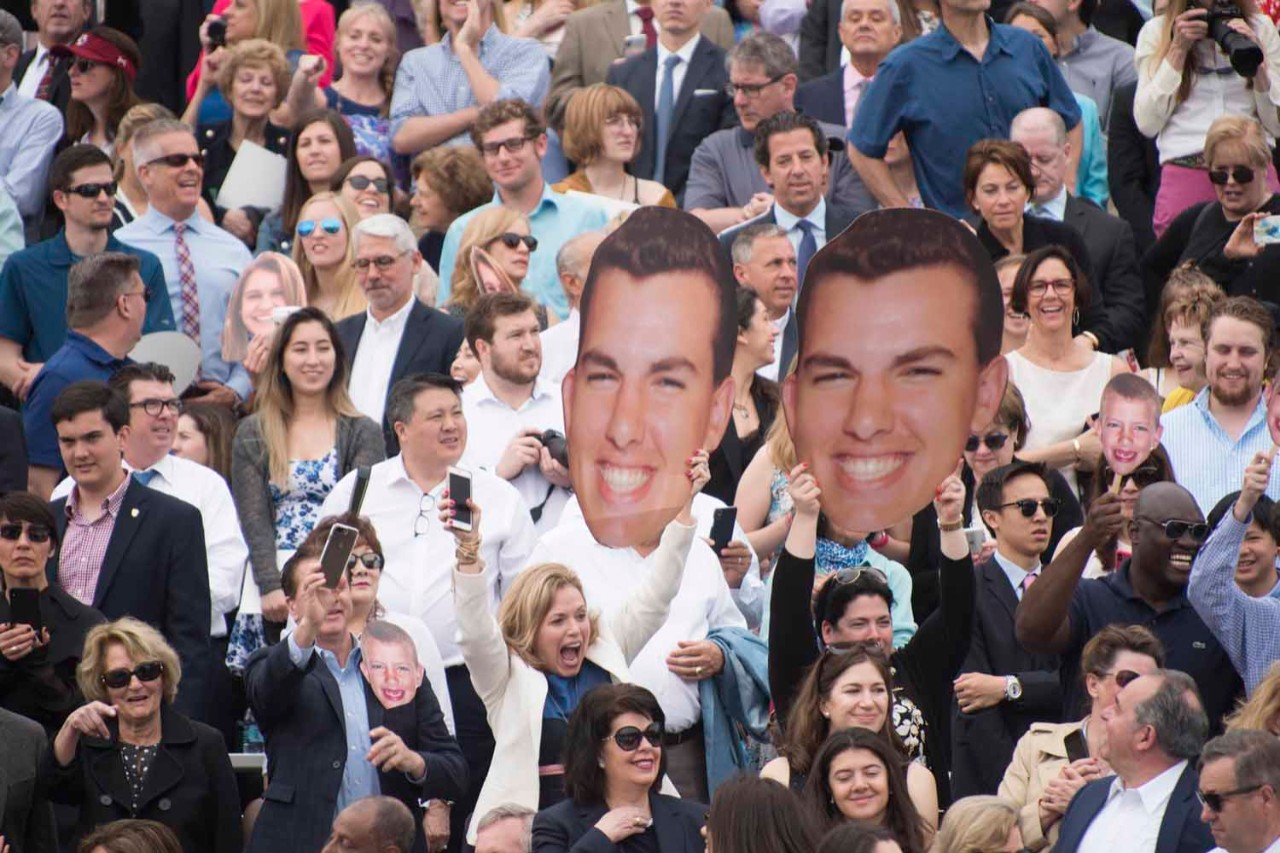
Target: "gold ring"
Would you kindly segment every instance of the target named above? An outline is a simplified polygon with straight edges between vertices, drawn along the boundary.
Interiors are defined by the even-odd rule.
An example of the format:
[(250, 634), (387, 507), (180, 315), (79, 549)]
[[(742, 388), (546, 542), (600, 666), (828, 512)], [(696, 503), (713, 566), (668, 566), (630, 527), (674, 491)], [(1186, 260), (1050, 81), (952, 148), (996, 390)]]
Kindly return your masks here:
[(700, 665), (696, 667), (695, 668), (695, 675), (699, 675), (700, 676), (703, 672), (704, 667)]

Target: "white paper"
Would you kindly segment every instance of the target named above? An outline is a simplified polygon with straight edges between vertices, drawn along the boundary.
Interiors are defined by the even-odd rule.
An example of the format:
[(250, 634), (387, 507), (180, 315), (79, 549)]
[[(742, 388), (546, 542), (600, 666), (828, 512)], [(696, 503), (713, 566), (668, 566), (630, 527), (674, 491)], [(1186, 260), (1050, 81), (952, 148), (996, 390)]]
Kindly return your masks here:
[(230, 210), (245, 207), (263, 208), (273, 213), (281, 206), (287, 174), (287, 161), (285, 157), (271, 152), (257, 144), (246, 140), (241, 143), (235, 158), (217, 195), (216, 201), (219, 207)]

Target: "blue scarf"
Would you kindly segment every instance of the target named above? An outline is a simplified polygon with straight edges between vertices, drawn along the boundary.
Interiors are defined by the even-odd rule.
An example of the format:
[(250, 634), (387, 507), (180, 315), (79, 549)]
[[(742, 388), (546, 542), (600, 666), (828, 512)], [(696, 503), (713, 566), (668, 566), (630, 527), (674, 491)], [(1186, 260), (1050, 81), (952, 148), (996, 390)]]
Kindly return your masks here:
[(819, 537), (816, 544), (815, 555), (817, 574), (824, 575), (847, 568), (856, 568), (866, 565), (869, 546), (864, 539), (851, 547), (847, 547), (830, 539)]

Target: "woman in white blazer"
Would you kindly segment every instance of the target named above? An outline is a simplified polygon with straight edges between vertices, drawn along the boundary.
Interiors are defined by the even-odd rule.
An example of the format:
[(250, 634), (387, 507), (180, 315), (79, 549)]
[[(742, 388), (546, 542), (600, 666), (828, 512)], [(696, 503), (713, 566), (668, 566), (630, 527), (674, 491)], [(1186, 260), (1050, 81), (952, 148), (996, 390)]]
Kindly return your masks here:
[[(537, 811), (564, 799), (560, 746), (578, 700), (596, 685), (630, 681), (628, 665), (666, 621), (670, 606), (680, 587), (696, 524), (691, 513), (692, 498), (709, 478), (706, 452), (699, 452), (690, 468), (691, 489), (689, 500), (665, 530), (651, 558), (652, 573), (625, 607), (603, 618), (588, 609), (578, 577), (564, 565), (550, 563), (525, 568), (505, 594), (496, 619), (491, 611), (477, 533), (454, 530), (458, 545), (453, 579), (460, 648), (477, 692), (484, 703), (496, 743), (493, 762), (481, 790), (468, 831), (468, 843), (475, 844), (477, 821), (495, 806), (511, 802)], [(441, 501), (441, 521), (449, 527), (454, 505), (447, 498)], [(471, 501), (473, 531), (479, 531), (480, 509)]]

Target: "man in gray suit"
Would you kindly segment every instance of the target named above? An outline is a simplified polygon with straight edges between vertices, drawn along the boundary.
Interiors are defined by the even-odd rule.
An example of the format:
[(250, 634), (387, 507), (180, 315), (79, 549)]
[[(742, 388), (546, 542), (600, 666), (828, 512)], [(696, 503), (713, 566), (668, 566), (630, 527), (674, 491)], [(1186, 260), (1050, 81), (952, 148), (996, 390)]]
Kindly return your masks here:
[(57, 843), (51, 804), (37, 792), (36, 775), (47, 741), (43, 728), (34, 721), (0, 708), (0, 753), (0, 835), (13, 853), (57, 853)]

